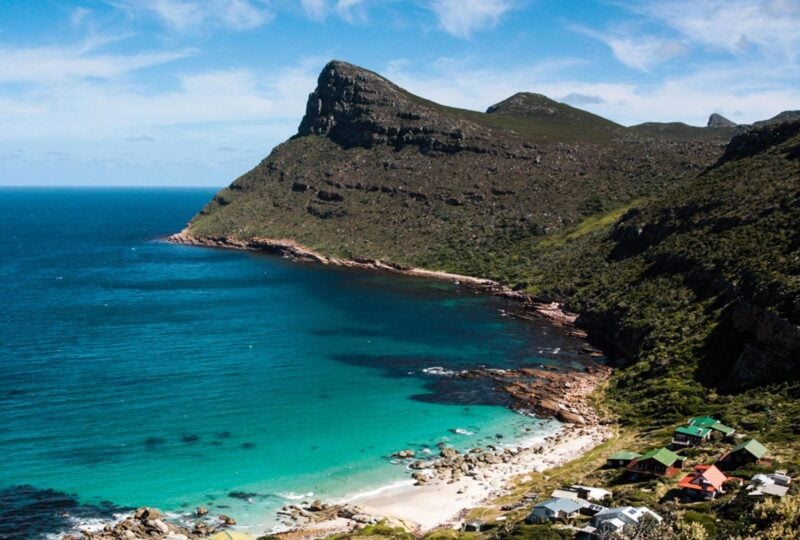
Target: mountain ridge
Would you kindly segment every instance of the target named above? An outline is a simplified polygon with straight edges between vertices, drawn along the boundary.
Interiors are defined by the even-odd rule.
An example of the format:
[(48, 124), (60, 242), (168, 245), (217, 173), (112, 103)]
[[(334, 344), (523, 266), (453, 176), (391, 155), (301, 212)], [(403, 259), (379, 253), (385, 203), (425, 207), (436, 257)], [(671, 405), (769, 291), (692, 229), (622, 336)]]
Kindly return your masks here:
[(608, 128), (610, 122), (562, 104), (553, 105), (579, 117), (565, 123), (505, 114), (489, 114), (449, 107), (415, 96), (375, 73), (337, 60), (324, 67), (296, 135), (277, 147), (260, 164), (221, 191), (188, 226), (198, 236), (290, 238), (328, 256), (346, 259), (368, 258), (465, 274), (469, 268), (451, 264), (450, 250), (491, 250), (499, 238), (546, 234), (572, 224), (597, 211), (614, 208), (659, 191), (702, 170), (720, 156), (725, 140), (658, 140)]
[[(460, 281), (522, 300), (534, 312), (534, 302), (557, 303), (578, 315), (575, 324), (605, 351), (615, 369), (598, 403), (614, 415), (624, 444), (665, 444), (675, 427), (691, 417), (709, 414), (768, 445), (773, 462), (762, 467), (787, 467), (794, 476), (800, 469), (800, 160), (800, 115), (790, 110), (751, 126), (732, 125), (712, 115), (707, 128), (676, 123), (647, 123), (627, 128), (538, 94), (519, 92), (481, 112), (445, 107), (409, 93), (379, 75), (335, 61), (324, 68), (296, 135), (276, 148), (259, 165), (219, 192), (173, 241), (278, 253), (316, 262), (415, 274)], [(588, 483), (613, 488), (616, 500), (673, 513), (674, 499), (669, 481), (625, 489), (612, 471), (594, 468), (598, 455), (573, 462)], [(725, 537), (749, 535), (761, 526), (750, 518), (755, 500), (740, 489), (740, 495), (692, 507), (694, 523), (710, 523)], [(709, 449), (693, 448), (689, 457), (709, 459)]]

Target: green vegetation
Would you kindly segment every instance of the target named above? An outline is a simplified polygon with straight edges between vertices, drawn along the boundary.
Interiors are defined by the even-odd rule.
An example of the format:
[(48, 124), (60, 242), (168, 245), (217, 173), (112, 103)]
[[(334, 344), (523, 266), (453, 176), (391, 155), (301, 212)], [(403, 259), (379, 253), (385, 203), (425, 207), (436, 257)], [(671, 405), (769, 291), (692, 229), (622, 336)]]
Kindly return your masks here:
[[(339, 129), (373, 127), (379, 135), (409, 128), (423, 137), (412, 143), (344, 148), (328, 137), (303, 136), (279, 146), (263, 163), (222, 192), (191, 222), (191, 233), (202, 236), (291, 238), (329, 256), (375, 259), (495, 279), (544, 301), (559, 301), (580, 315), (579, 323), (611, 356), (619, 368), (599, 400), (621, 425), (620, 436), (578, 460), (523, 484), (512, 498), (532, 489), (542, 492), (576, 481), (612, 486), (618, 503), (652, 505), (669, 516), (672, 538), (745, 537), (761, 530), (767, 539), (796, 529), (796, 495), (777, 505), (732, 494), (688, 507), (673, 505), (676, 479), (630, 484), (602, 466), (608, 456), (622, 449), (641, 453), (667, 444), (674, 429), (691, 417), (708, 414), (767, 445), (775, 464), (800, 473), (800, 140), (800, 122), (764, 126), (734, 138), (719, 161), (719, 145), (707, 141), (725, 132), (677, 125), (647, 125), (625, 130), (595, 117), (528, 93), (506, 100), (490, 114), (450, 109), (378, 83), (364, 99), (385, 91), (405, 99), (389, 111), (383, 102), (337, 119)], [(456, 132), (441, 129), (456, 124), (468, 151), (426, 151)], [(534, 529), (504, 526), (490, 534), (496, 537), (527, 537)], [(717, 457), (718, 450), (693, 449), (685, 453), (693, 464)], [(407, 126), (394, 124), (398, 117), (419, 118)], [(511, 512), (507, 523), (517, 523), (523, 514)], [(584, 126), (589, 137), (573, 137)]]

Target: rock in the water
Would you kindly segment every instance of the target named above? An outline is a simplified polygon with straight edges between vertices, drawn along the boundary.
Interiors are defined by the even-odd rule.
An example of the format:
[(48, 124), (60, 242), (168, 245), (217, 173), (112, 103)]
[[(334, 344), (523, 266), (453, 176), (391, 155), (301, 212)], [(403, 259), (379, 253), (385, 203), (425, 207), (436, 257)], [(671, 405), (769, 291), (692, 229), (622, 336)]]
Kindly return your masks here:
[(236, 521), (232, 518), (228, 516), (224, 515), (220, 515), (219, 514), (218, 519), (226, 525), (231, 526), (235, 525)]

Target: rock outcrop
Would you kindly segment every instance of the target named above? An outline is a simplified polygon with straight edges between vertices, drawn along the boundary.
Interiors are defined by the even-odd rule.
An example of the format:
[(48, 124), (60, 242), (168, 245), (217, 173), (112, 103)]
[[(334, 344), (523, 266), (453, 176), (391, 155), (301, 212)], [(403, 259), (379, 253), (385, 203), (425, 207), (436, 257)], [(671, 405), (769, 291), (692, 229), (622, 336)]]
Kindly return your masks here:
[(707, 125), (708, 128), (719, 128), (736, 127), (737, 124), (733, 122), (725, 117), (717, 113), (712, 113), (709, 118)]

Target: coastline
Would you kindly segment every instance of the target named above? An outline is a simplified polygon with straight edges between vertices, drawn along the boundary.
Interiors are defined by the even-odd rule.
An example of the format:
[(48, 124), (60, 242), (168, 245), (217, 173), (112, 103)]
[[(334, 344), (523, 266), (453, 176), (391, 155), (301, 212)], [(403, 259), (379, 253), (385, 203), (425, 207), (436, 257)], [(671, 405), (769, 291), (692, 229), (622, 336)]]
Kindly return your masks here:
[(410, 485), (402, 486), (369, 496), (355, 498), (351, 502), (360, 506), (368, 513), (400, 521), (412, 525), (413, 532), (426, 532), (437, 528), (458, 526), (470, 509), (490, 504), (492, 500), (503, 495), (514, 487), (516, 478), (523, 477), (532, 472), (542, 472), (577, 458), (603, 442), (611, 433), (603, 426), (580, 427), (566, 424), (555, 434), (546, 436), (540, 443), (512, 449), (513, 455), (506, 461), (482, 466), (474, 476), (464, 476), (456, 480), (441, 479), (419, 486)]
[(259, 252), (282, 256), (297, 262), (307, 262), (340, 267), (384, 272), (449, 282), (455, 282), (478, 291), (521, 302), (534, 314), (548, 320), (557, 325), (570, 327), (577, 337), (586, 338), (585, 332), (574, 328), (578, 315), (564, 310), (560, 304), (554, 302), (548, 303), (538, 301), (529, 294), (514, 290), (494, 280), (465, 275), (414, 267), (408, 267), (373, 259), (342, 259), (323, 255), (291, 239), (277, 239), (261, 237), (254, 237), (248, 240), (241, 240), (231, 237), (210, 237), (193, 235), (186, 228), (163, 239), (168, 243), (202, 247)]
[[(609, 375), (610, 370), (591, 370), (572, 379), (566, 388), (571, 389), (571, 394), (553, 405), (557, 411), (549, 413), (563, 422), (555, 433), (517, 440), (505, 445), (491, 445), (485, 448), (476, 448), (460, 455), (445, 446), (437, 458), (408, 457), (405, 462), (413, 479), (342, 499), (328, 506), (319, 502), (285, 506), (282, 513), (293, 521), (285, 522), (289, 529), (275, 535), (285, 540), (311, 540), (331, 534), (347, 532), (370, 523), (385, 521), (391, 526), (400, 526), (418, 535), (440, 528), (458, 528), (474, 508), (485, 507), (491, 512), (502, 510), (494, 501), (513, 490), (517, 484), (529, 481), (531, 473), (541, 473), (581, 457), (611, 437), (612, 428), (590, 408), (589, 397)], [(540, 387), (550, 388), (564, 382), (561, 371), (552, 379), (537, 369), (537, 374), (545, 377), (541, 386), (535, 380), (530, 388), (515, 384), (502, 390), (515, 394), (525, 392), (524, 398), (519, 398), (517, 412), (524, 415), (524, 405), (530, 406), (528, 410), (541, 411), (535, 404)], [(505, 372), (497, 379), (516, 378), (519, 372)], [(554, 398), (551, 392), (540, 399), (551, 402)], [(566, 416), (558, 415), (560, 409)]]
[[(306, 502), (284, 507), (284, 512), (302, 517), (290, 526), (260, 530), (246, 528), (256, 539), (263, 535), (284, 540), (314, 540), (337, 534), (350, 532), (371, 523), (383, 522), (391, 527), (401, 527), (417, 536), (438, 529), (458, 528), (475, 508), (486, 508), (489, 515), (502, 509), (494, 500), (511, 492), (517, 485), (529, 481), (531, 473), (541, 473), (580, 457), (611, 437), (611, 430), (605, 425), (580, 426), (565, 423), (555, 433), (523, 440), (496, 450), (496, 455), (505, 457), (494, 463), (481, 463), (471, 474), (455, 479), (440, 475), (421, 485), (411, 480), (396, 482), (368, 491), (344, 496), (327, 504), (320, 501)], [(63, 540), (139, 540), (149, 538), (168, 540), (200, 539), (216, 532), (237, 528), (236, 520), (225, 516), (199, 515), (178, 520), (156, 509), (143, 507), (128, 515), (120, 515), (112, 522), (94, 521), (91, 527), (82, 527), (79, 533), (57, 535)]]
[[(565, 377), (563, 371), (554, 379), (542, 379), (547, 387), (559, 386), (561, 393), (537, 395), (538, 388), (528, 382), (521, 386), (515, 383), (502, 388), (514, 398), (517, 412), (531, 411), (561, 420), (563, 424), (556, 433), (507, 442), (503, 447), (488, 446), (500, 459), (481, 462), (467, 473), (456, 476), (449, 465), (438, 470), (433, 462), (424, 470), (431, 475), (425, 482), (408, 480), (382, 486), (365, 493), (350, 494), (323, 507), (356, 507), (362, 514), (357, 516), (341, 517), (335, 514), (309, 519), (299, 519), (287, 530), (250, 531), (259, 534), (274, 534), (288, 540), (315, 538), (350, 530), (381, 519), (419, 533), (442, 527), (452, 527), (464, 520), (470, 509), (488, 504), (514, 487), (516, 479), (525, 479), (527, 474), (544, 471), (575, 459), (600, 444), (610, 436), (610, 429), (594, 414), (584, 414), (581, 422), (573, 422), (558, 412), (574, 411), (576, 406), (584, 413), (591, 408), (587, 398), (608, 375), (608, 370), (591, 369), (587, 363), (585, 372), (580, 374), (580, 392), (575, 384), (576, 379)], [(524, 303), (525, 313), (505, 313), (525, 320), (534, 315), (573, 330), (577, 315), (564, 312), (558, 304), (540, 304), (528, 295), (487, 279), (389, 264), (376, 260), (347, 260), (323, 256), (293, 241), (258, 238), (245, 242), (230, 238), (195, 237), (185, 230), (164, 239), (168, 243), (270, 253), (298, 261), (375, 271), (454, 282), (472, 289)], [(495, 370), (459, 374), (466, 377), (490, 377), (503, 387), (520, 372), (499, 373)], [(87, 538), (118, 538), (107, 533), (135, 519), (121, 517), (117, 521), (99, 526)], [(289, 505), (307, 516), (315, 503), (305, 502), (301, 506)], [(197, 530), (181, 529), (187, 539), (203, 537)], [(542, 376), (541, 369), (537, 374), (523, 372), (524, 376)], [(184, 523), (194, 522), (199, 518), (191, 516)], [(406, 461), (410, 474), (416, 470)], [(544, 401), (548, 402), (546, 407), (538, 407)], [(365, 514), (371, 521), (363, 521)], [(488, 449), (472, 449), (483, 452)]]

